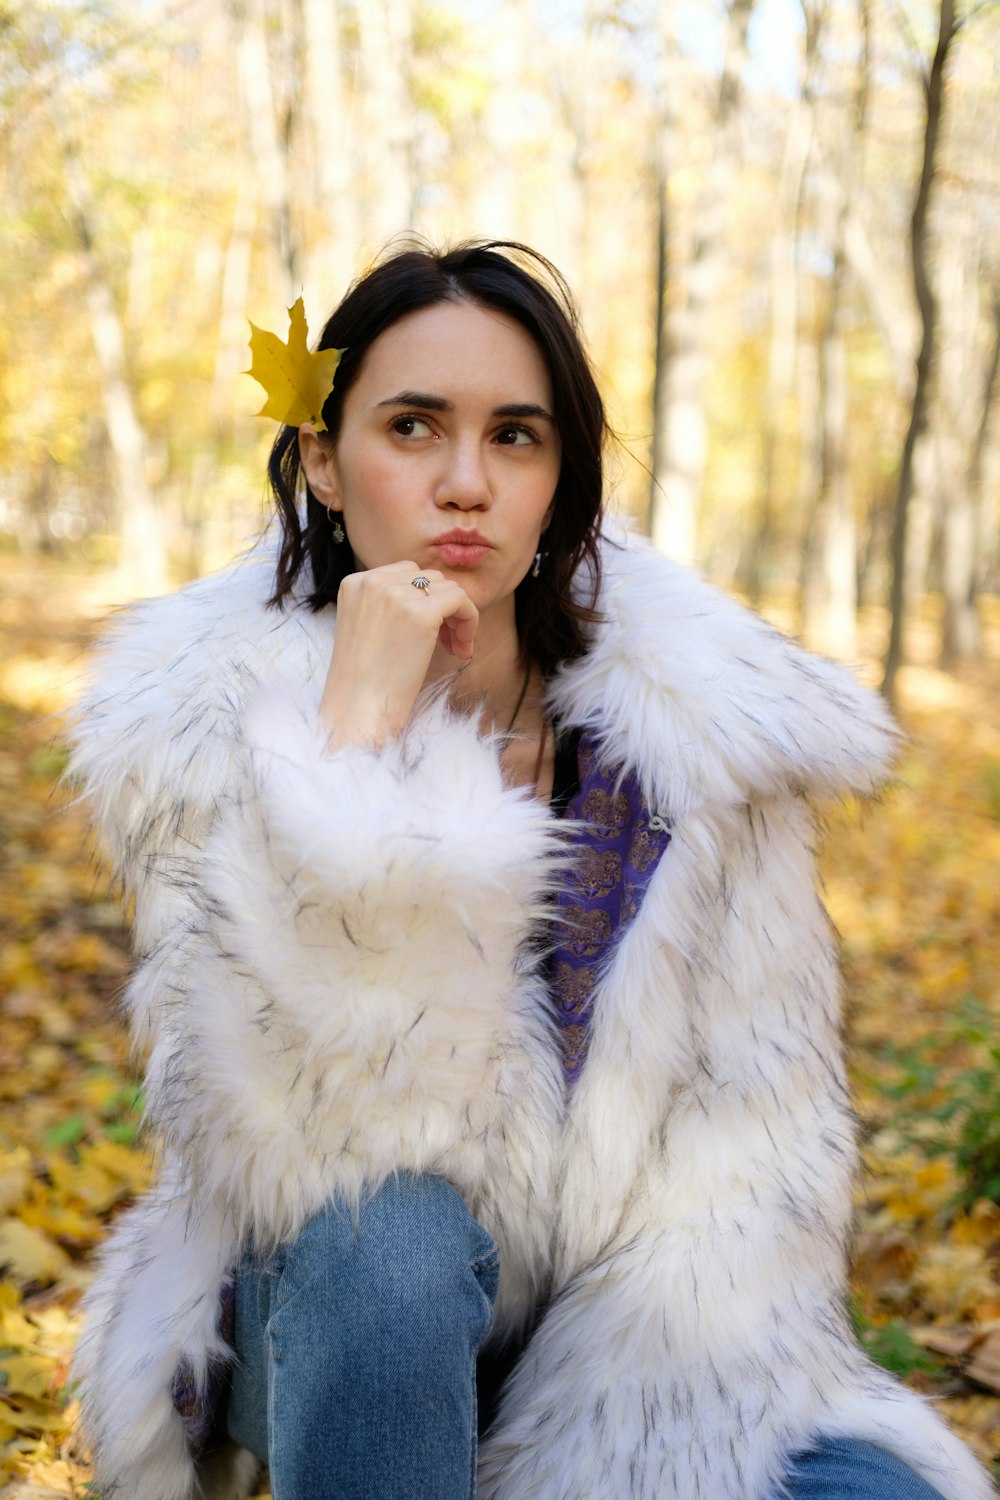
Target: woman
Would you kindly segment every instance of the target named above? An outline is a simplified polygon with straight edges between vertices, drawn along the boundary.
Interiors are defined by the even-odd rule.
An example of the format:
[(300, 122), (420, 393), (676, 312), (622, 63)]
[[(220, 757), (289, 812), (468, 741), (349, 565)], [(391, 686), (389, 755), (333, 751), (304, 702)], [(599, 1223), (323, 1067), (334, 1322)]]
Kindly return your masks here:
[[(600, 535), (602, 407), (559, 282), (531, 252), (502, 244), (396, 256), (356, 285), (326, 325), (320, 346), (346, 349), (319, 424), (280, 431), (270, 466), (284, 537), (223, 574), (137, 609), (105, 650), (82, 714), (75, 762), (134, 901), (139, 964), (127, 996), (136, 1036), (149, 1048), (148, 1109), (166, 1150), (161, 1185), (116, 1227), (91, 1294), (79, 1363), (100, 1491), (142, 1500), (246, 1496), (267, 1459), (275, 1500), (467, 1500), (512, 1500), (759, 1500), (776, 1495), (985, 1500), (989, 1480), (929, 1408), (866, 1360), (850, 1333), (842, 1302), (854, 1145), (840, 1057), (833, 943), (813, 883), (808, 796), (870, 789), (884, 776), (894, 737), (882, 706), (843, 670), (811, 657), (637, 540)], [(477, 1454), (477, 1396), (507, 1366), (499, 1410)]]

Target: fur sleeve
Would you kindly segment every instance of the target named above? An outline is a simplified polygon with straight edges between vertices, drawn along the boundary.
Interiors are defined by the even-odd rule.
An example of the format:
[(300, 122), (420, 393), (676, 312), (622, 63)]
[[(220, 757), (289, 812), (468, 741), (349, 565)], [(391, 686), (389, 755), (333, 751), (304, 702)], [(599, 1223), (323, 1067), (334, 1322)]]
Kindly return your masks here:
[(97, 655), (79, 711), (72, 768), (133, 905), (138, 962), (124, 999), (135, 1039), (149, 1054), (147, 1098), (151, 1123), (172, 1145), (193, 1187), (263, 1241), (286, 1234), (337, 1191), (350, 1197), (398, 1168), (442, 1171), (472, 1200), (508, 1205), (509, 1234), (495, 1216), (488, 1227), (524, 1256), (523, 1294), (538, 1270), (547, 1229), (535, 1207), (547, 1191), (551, 1139), (562, 1100), (558, 1053), (527, 941), (557, 860), (555, 825), (535, 798), (503, 786), (495, 744), (479, 739), (475, 724), (430, 704), (406, 738), (377, 754), (356, 748), (328, 755), (315, 708), (332, 643), (332, 616), (264, 610), (266, 576), (251, 562), (128, 613)]
[[(246, 717), (246, 777), (220, 801), (190, 881), (192, 915), (155, 947), (133, 980), (133, 1009), (153, 1018), (147, 1094), (151, 1115), (204, 1194), (224, 1204), (260, 1241), (285, 1236), (335, 1192), (350, 1199), (396, 1169), (443, 1170), (471, 1194), (484, 1178), (494, 1178), (513, 1114), (527, 1109), (539, 1127), (557, 1108), (557, 1066), (538, 987), (524, 959), (524, 945), (552, 869), (554, 834), (545, 810), (533, 797), (504, 788), (494, 747), (479, 739), (474, 723), (432, 708), (404, 740), (377, 752), (349, 747), (329, 756), (313, 715), (271, 691), (261, 695)], [(525, 1159), (514, 1175), (534, 1170)]]
[[(139, 955), (152, 951), (190, 915), (193, 874), (219, 800), (237, 777), (243, 708), (261, 673), (260, 638), (272, 639), (271, 656), (297, 651), (299, 673), (308, 663), (295, 617), (268, 619), (259, 604), (263, 586), (260, 568), (248, 559), (239, 566), (165, 597), (142, 602), (120, 613), (93, 655), (73, 718), (69, 778), (86, 799), (91, 820), (121, 888), (133, 904), (133, 942)], [(147, 1016), (133, 1009), (129, 1017), (137, 1046), (146, 1047), (152, 1040)]]

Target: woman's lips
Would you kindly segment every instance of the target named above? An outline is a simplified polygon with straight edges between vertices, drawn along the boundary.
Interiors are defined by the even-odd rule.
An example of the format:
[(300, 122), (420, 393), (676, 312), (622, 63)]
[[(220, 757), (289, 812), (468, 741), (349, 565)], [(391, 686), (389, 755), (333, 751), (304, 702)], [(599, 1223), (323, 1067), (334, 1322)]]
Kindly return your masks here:
[(482, 561), (493, 549), (492, 545), (474, 533), (468, 540), (451, 533), (437, 539), (430, 545), (442, 561), (453, 567), (472, 566)]

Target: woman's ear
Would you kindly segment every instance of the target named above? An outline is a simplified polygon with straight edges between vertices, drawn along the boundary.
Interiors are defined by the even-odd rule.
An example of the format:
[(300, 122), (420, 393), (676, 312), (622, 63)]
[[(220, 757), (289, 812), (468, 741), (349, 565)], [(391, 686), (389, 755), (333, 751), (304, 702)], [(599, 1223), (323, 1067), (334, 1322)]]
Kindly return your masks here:
[(337, 482), (335, 446), (327, 439), (322, 439), (310, 423), (304, 423), (299, 426), (298, 439), (300, 462), (310, 488), (318, 500), (328, 508), (339, 509), (339, 487)]

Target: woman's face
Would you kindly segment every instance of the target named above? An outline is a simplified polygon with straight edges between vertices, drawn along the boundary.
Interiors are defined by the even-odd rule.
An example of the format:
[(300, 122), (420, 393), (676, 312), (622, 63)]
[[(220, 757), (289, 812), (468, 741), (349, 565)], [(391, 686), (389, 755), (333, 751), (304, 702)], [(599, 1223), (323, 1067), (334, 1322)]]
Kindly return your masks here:
[(418, 569), (435, 568), (460, 582), (481, 612), (504, 601), (511, 605), (514, 588), (528, 572), (550, 514), (560, 470), (561, 446), (552, 415), (551, 381), (541, 352), (526, 331), (508, 316), (467, 301), (442, 303), (409, 315), (385, 331), (372, 345), (344, 402), (341, 429), (335, 444), (320, 443), (307, 428), (300, 435), (300, 447), (310, 485), (319, 499), (340, 512), (358, 565), (367, 569), (406, 559)]

